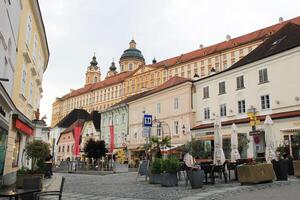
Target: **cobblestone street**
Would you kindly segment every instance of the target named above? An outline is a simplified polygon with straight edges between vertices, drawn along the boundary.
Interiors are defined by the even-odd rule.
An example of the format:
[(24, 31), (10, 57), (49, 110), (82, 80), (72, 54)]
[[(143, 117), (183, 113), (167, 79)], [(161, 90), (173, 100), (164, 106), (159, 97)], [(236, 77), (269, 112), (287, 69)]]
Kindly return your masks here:
[[(61, 176), (66, 176), (66, 182), (64, 192), (63, 199), (67, 200), (84, 199), (90, 200), (94, 199), (117, 200), (157, 199), (164, 200), (192, 200), (201, 199), (199, 200), (214, 199), (216, 200), (221, 199), (225, 200), (234, 199), (270, 199), (275, 200), (284, 198), (285, 200), (296, 199), (296, 195), (300, 190), (300, 179), (290, 178), (289, 182), (277, 182), (261, 184), (249, 186), (241, 186), (238, 182), (233, 182), (226, 184), (222, 183), (214, 185), (205, 186), (201, 189), (193, 189), (189, 186), (185, 188), (184, 181), (180, 182), (178, 187), (166, 188), (159, 185), (151, 185), (144, 181), (144, 177), (139, 178), (136, 182), (136, 173), (124, 173), (120, 174), (114, 174), (102, 176), (71, 174), (56, 174), (54, 183), (47, 189), (55, 189), (59, 184)], [(281, 191), (290, 191), (288, 196)]]

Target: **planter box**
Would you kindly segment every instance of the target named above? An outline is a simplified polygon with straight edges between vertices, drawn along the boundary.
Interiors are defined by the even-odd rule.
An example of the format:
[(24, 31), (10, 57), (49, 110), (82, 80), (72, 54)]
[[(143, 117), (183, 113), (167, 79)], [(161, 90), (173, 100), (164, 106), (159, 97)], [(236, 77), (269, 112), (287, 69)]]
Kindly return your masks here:
[(203, 186), (204, 175), (204, 171), (202, 170), (190, 170), (189, 172), (188, 170), (188, 175), (191, 186), (193, 189), (200, 188), (204, 187)]
[(161, 184), (161, 174), (149, 174), (149, 183), (152, 184)]
[(278, 181), (279, 180), (288, 180), (288, 169), (289, 161), (284, 159), (280, 159), (279, 161), (272, 161), (274, 171), (276, 175)]
[(179, 186), (178, 185), (178, 181), (176, 172), (175, 174), (169, 173), (164, 173), (162, 174), (161, 175), (161, 185), (167, 187)]
[(138, 168), (128, 168), (128, 172), (138, 172)]
[(275, 172), (274, 172), (272, 164), (263, 163), (265, 164), (246, 165), (242, 165), (237, 167), (238, 180), (241, 184), (267, 182), (273, 181), (275, 178)]
[[(25, 179), (36, 178), (34, 177), (39, 177), (42, 181), (44, 177), (44, 174), (17, 174), (16, 187), (18, 188), (22, 188), (23, 184), (23, 180)], [(41, 180), (41, 184), (40, 189), (42, 189), (42, 182)]]
[(294, 160), (293, 162), (294, 174), (295, 176), (300, 177), (300, 160)]

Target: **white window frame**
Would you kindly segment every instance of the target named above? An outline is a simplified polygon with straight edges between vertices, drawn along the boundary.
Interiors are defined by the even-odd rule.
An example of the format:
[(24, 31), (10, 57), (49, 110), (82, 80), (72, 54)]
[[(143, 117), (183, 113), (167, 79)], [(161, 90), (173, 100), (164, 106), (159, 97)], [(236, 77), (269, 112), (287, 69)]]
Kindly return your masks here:
[(178, 110), (179, 108), (179, 98), (177, 97), (175, 98), (174, 99), (174, 110)]
[(263, 68), (259, 70), (259, 84), (261, 84), (269, 82), (268, 71), (268, 69), (267, 68)]
[(207, 107), (205, 108), (204, 109), (204, 120), (209, 120), (210, 118), (210, 109), (211, 108)]
[(238, 114), (242, 114), (246, 113), (246, 104), (244, 98), (243, 100), (239, 100), (238, 103)]
[(173, 123), (174, 133), (176, 135), (180, 134), (179, 133), (179, 122), (178, 121), (174, 121)]
[(237, 90), (245, 88), (244, 79), (244, 75), (239, 75), (241, 76), (236, 77)]
[(26, 86), (26, 81), (27, 77), (26, 66), (24, 63), (22, 69), (22, 73), (21, 88), (21, 93), (25, 98)]
[(227, 115), (227, 111), (226, 104), (220, 104), (219, 108), (220, 106), (220, 116), (222, 117), (226, 117)]
[(25, 42), (28, 48), (29, 48), (31, 39), (32, 25), (32, 19), (31, 15), (28, 15), (27, 20), (26, 26), (27, 25), (26, 29), (26, 33)]
[(203, 88), (203, 99), (209, 98), (209, 86), (207, 86)]
[(157, 103), (157, 113), (160, 114), (161, 112), (161, 104), (159, 103)]
[(261, 95), (260, 97), (261, 109), (264, 110), (269, 110), (271, 107), (270, 95), (268, 94), (264, 95)]

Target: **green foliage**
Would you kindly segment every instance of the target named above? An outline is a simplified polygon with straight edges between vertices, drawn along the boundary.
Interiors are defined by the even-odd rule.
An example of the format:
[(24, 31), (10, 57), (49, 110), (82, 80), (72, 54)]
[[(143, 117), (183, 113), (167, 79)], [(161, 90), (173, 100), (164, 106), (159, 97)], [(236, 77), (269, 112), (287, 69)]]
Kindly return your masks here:
[(156, 136), (154, 136), (150, 138), (150, 142), (147, 147), (146, 145), (145, 148), (150, 150), (151, 157), (153, 154), (155, 158), (162, 158), (161, 149), (163, 147), (170, 147), (171, 145), (171, 137), (169, 136), (165, 136), (167, 137), (160, 138)]
[[(27, 143), (25, 147), (25, 151), (26, 153), (27, 159), (32, 159), (32, 170), (34, 170), (36, 162), (40, 163), (39, 164), (38, 166), (41, 171), (42, 169), (42, 165), (44, 164), (45, 157), (49, 155), (50, 153), (49, 144), (39, 140), (34, 140), (34, 141)], [(42, 162), (43, 164), (41, 164)]]
[(293, 146), (296, 147), (300, 148), (300, 132), (297, 132), (294, 136), (294, 142), (295, 142)]
[(279, 152), (280, 156), (282, 156), (286, 155), (286, 146), (284, 144), (280, 144), (277, 148), (276, 151)]
[(84, 151), (87, 157), (90, 158), (98, 159), (104, 156), (108, 152), (106, 148), (105, 143), (103, 140), (99, 141), (95, 141), (95, 140), (91, 138), (86, 143), (84, 147)]
[(161, 169), (162, 159), (159, 158), (155, 158), (153, 162), (152, 161), (151, 169), (151, 173), (154, 174), (159, 174), (161, 173)]
[(179, 168), (180, 164), (177, 158), (175, 157), (172, 157), (162, 160), (161, 165), (161, 172), (170, 173), (177, 173), (177, 172)]
[(242, 154), (240, 153), (244, 150), (242, 149), (247, 150), (249, 147), (249, 142), (250, 142), (246, 135), (244, 134), (239, 134), (238, 137), (238, 150), (240, 154)]
[(209, 158), (207, 157), (212, 155), (211, 154), (210, 146), (205, 146), (205, 141), (199, 140), (194, 140), (194, 139), (190, 142), (188, 142), (185, 146), (184, 144), (183, 150), (185, 153), (189, 153), (195, 158)]

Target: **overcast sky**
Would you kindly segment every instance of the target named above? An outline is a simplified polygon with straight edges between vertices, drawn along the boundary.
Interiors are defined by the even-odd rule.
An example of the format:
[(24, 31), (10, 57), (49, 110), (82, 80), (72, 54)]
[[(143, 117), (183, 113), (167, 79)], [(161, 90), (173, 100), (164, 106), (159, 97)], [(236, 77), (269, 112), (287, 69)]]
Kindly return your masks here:
[(113, 59), (118, 63), (121, 53), (128, 47), (129, 42), (133, 37), (137, 43), (137, 48), (141, 50), (148, 64), (155, 57), (158, 61), (197, 49), (200, 44), (207, 46), (224, 41), (227, 34), (236, 37), (273, 24), (278, 22), (278, 18), (282, 16), (285, 20), (299, 16), (300, 0), (286, 0), (282, 1), (272, 0), (189, 0), (112, 0), (108, 1), (102, 0), (39, 0), (47, 35), (50, 53), (50, 60), (43, 81), (43, 97), (41, 101), (41, 113), (47, 115), (49, 126), (51, 121), (52, 104), (55, 100), (55, 97), (59, 97), (69, 92), (70, 89), (76, 89), (84, 85), (86, 69), (95, 51), (103, 79)]

